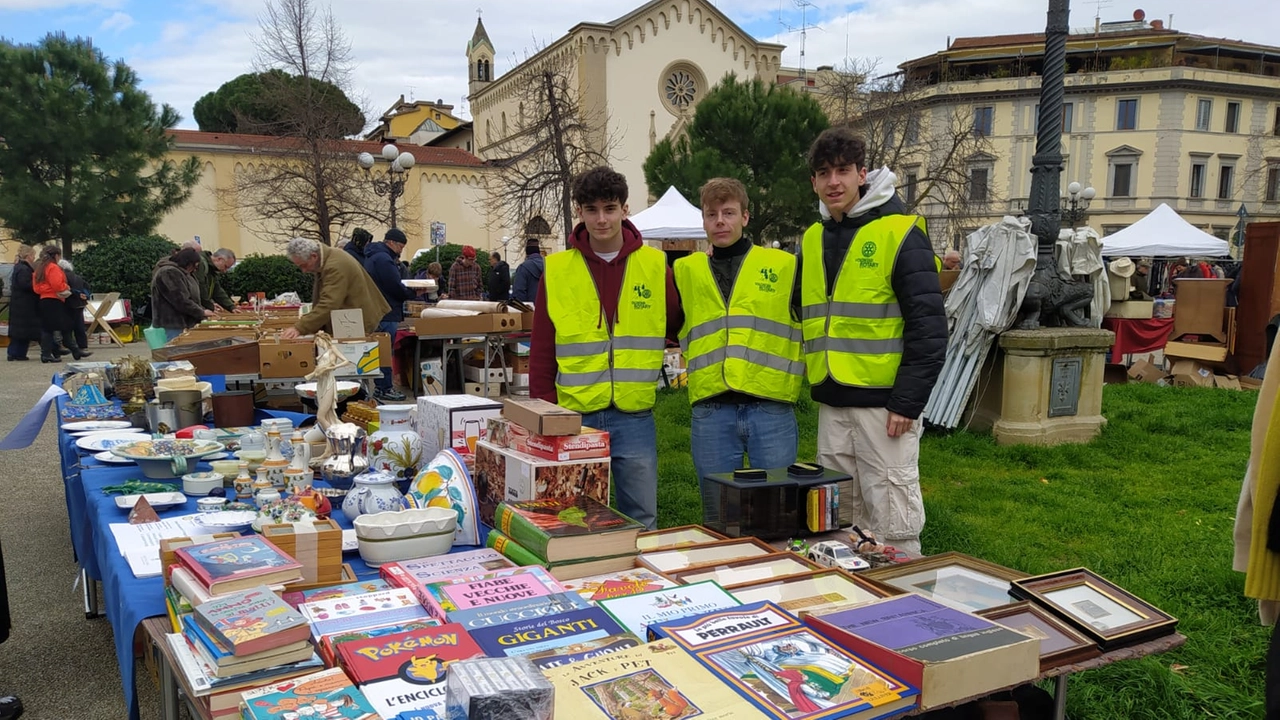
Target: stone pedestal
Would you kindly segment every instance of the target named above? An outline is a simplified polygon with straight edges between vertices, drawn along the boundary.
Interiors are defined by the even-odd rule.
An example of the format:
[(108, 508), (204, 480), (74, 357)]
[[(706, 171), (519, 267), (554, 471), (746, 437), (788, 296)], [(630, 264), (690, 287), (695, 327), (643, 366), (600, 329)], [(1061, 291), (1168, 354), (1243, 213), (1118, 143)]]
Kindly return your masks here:
[(1003, 356), (1001, 376), (992, 379), (1000, 381), (1000, 415), (991, 429), (999, 445), (1023, 444), (1046, 445), (1087, 442), (1099, 434), (1106, 421), (1101, 412), (1105, 355), (1115, 340), (1111, 331), (1088, 328), (1043, 328), (1036, 330), (1013, 330), (1000, 335), (999, 343)]

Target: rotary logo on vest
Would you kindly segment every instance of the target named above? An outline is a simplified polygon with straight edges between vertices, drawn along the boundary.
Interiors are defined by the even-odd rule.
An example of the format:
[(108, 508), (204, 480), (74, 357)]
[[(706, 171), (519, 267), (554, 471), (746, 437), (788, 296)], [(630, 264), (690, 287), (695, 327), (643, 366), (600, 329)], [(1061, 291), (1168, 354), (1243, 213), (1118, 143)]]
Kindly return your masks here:
[(877, 244), (873, 241), (867, 241), (862, 245), (861, 252), (863, 257), (858, 259), (859, 268), (865, 269), (876, 268), (879, 264), (873, 258), (877, 250)]
[(652, 293), (644, 283), (633, 285), (633, 290), (635, 297), (631, 302), (633, 309), (638, 310), (645, 310), (650, 309), (651, 305), (646, 301), (652, 297)]
[(761, 268), (759, 272), (761, 279), (755, 283), (760, 292), (772, 294), (777, 292), (775, 286), (778, 280), (778, 274), (771, 268)]

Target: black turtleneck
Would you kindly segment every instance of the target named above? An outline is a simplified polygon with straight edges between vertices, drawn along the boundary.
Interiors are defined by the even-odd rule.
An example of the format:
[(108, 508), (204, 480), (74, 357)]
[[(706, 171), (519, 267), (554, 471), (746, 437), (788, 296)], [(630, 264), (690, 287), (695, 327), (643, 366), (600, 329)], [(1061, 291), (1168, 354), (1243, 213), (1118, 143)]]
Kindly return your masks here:
[(723, 299), (727, 305), (731, 296), (736, 278), (745, 256), (752, 246), (751, 240), (744, 236), (731, 246), (722, 248), (713, 246), (710, 262), (712, 272)]

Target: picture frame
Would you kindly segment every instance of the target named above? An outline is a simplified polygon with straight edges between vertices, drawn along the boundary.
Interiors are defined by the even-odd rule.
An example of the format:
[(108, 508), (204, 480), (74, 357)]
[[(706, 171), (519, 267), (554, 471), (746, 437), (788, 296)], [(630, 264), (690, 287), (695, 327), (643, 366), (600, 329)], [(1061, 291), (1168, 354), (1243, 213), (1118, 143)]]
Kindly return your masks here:
[(1088, 660), (1101, 654), (1101, 648), (1090, 638), (1053, 614), (1033, 602), (1023, 601), (977, 612), (979, 616), (998, 623), (1022, 634), (1041, 638), (1040, 670), (1042, 674), (1051, 669)]
[(649, 569), (669, 576), (676, 572), (711, 565), (722, 564), (736, 560), (758, 557), (777, 553), (776, 549), (755, 538), (747, 537), (688, 546), (670, 548), (640, 553), (638, 562)]
[(1004, 606), (1016, 602), (1016, 598), (1011, 594), (1012, 582), (1030, 576), (1026, 573), (957, 552), (946, 552), (900, 564), (885, 566), (863, 572), (865, 576), (885, 583), (906, 592), (913, 592), (957, 610), (973, 612)]
[(704, 567), (673, 572), (669, 577), (683, 584), (712, 579), (726, 589), (732, 589), (738, 586), (756, 582), (773, 580), (810, 572), (821, 569), (817, 564), (791, 552), (776, 552), (769, 555), (755, 557)]
[(771, 602), (799, 617), (830, 613), (883, 598), (905, 594), (901, 590), (868, 578), (861, 574), (851, 574), (841, 569), (824, 569), (808, 573), (737, 586), (731, 592), (744, 604), (765, 601)]
[(726, 536), (700, 525), (684, 525), (675, 527), (644, 532), (639, 534), (637, 541), (637, 547), (642, 552), (697, 545), (731, 539)]
[(1087, 568), (1082, 567), (1014, 580), (1011, 591), (1015, 597), (1036, 602), (1092, 639), (1105, 651), (1175, 633), (1178, 620)]

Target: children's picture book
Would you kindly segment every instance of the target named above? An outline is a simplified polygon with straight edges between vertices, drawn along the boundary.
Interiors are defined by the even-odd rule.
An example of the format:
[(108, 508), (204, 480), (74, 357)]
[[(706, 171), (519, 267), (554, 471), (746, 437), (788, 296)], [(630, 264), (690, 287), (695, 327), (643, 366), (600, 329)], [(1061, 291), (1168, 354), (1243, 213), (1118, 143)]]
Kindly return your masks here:
[(676, 586), (676, 582), (645, 568), (636, 567), (625, 571), (596, 575), (570, 580), (559, 581), (563, 589), (577, 592), (588, 600), (594, 601), (636, 594)]
[(506, 656), (529, 655), (598, 639), (626, 634), (622, 627), (599, 607), (589, 607), (565, 613), (474, 629), (471, 634), (487, 656), (495, 657)]
[(326, 600), (303, 604), (299, 609), (311, 624), (313, 638), (319, 638), (330, 635), (429, 619), (429, 615), (410, 591), (400, 588), (395, 588), (380, 592)]
[[(496, 561), (485, 561), (481, 563), (494, 565), (493, 569), (482, 568), (469, 573), (465, 572), (441, 577), (431, 577), (431, 573), (422, 573), (418, 576), (410, 576), (407, 571), (387, 567), (395, 563), (384, 564), (381, 568), (382, 575), (392, 587), (401, 587), (410, 590), (428, 610), (443, 616), (443, 611), (435, 607), (439, 602), (439, 593), (431, 589), (436, 586), (505, 576), (527, 572), (529, 568), (520, 566), (503, 556), (500, 564)], [(490, 552), (498, 552), (489, 548), (480, 548)]]
[(426, 599), (423, 603), (432, 616), (442, 620), (457, 611), (530, 599), (562, 591), (561, 585), (542, 567), (520, 567), (499, 570), (495, 572), (477, 576), (467, 576), (429, 583), (422, 588)]
[(433, 710), (440, 719), (445, 717), (446, 679), (449, 665), (457, 661), (483, 655), (483, 651), (460, 624), (447, 624), (441, 626), (355, 641), (342, 642), (337, 648), (342, 663), (380, 717), (388, 718), (409, 710)]
[(244, 692), (241, 701), (241, 714), (245, 720), (282, 720), (289, 717), (342, 718), (349, 720), (380, 720), (379, 716), (358, 688), (354, 686), (342, 669), (337, 667)]
[(179, 548), (174, 552), (179, 562), (194, 575), (196, 579), (215, 595), (255, 586), (287, 583), (301, 578), (302, 565), (260, 535), (251, 535)]
[(216, 638), (236, 656), (243, 656), (306, 640), (309, 634), (308, 620), (264, 585), (251, 589), (213, 598), (194, 609), (194, 618), (203, 629)]
[(796, 618), (772, 603), (762, 602), (653, 626), (653, 632), (680, 645), (749, 701), (775, 720), (834, 718), (868, 719), (886, 717), (915, 707), (919, 691), (863, 659), (840, 648), (799, 623)]
[(635, 538), (644, 527), (639, 523), (596, 500), (584, 495), (571, 499), (549, 499), (501, 502), (495, 511), (494, 527), (539, 557), (551, 563), (584, 558), (605, 557), (638, 552)]
[(551, 594), (495, 605), (452, 611), (448, 616), (448, 621), (460, 623), (470, 631), (481, 628), (548, 616), (573, 610), (591, 607), (591, 603), (581, 598), (577, 593), (567, 592), (558, 592)]
[(324, 637), (319, 644), (319, 652), (329, 666), (338, 664), (337, 647), (344, 642), (355, 640), (363, 640), (422, 629), (437, 627), (442, 624), (433, 618), (428, 618), (399, 624), (330, 635)]
[(296, 608), (304, 603), (382, 591), (392, 587), (385, 580), (378, 578), (371, 579), (306, 590), (285, 592), (281, 597), (286, 602)]
[(697, 583), (619, 597), (600, 600), (597, 604), (609, 613), (623, 628), (642, 639), (651, 639), (648, 625), (704, 614), (711, 611), (740, 605), (739, 601), (711, 580)]

